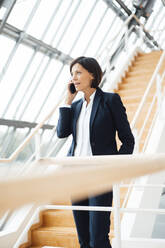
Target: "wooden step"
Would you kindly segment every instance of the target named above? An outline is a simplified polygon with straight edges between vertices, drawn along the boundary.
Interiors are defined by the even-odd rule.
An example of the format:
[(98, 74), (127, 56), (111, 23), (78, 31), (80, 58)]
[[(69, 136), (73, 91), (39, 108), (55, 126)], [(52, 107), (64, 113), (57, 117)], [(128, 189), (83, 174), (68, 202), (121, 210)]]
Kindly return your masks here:
[[(151, 62), (151, 64), (147, 64), (147, 65), (142, 63), (136, 64), (129, 66), (129, 70), (127, 71), (134, 72), (132, 71), (136, 72), (134, 71), (141, 73), (139, 72), (147, 71), (151, 71), (152, 73), (153, 74), (155, 70), (158, 63), (158, 61), (156, 64), (152, 64)], [(165, 61), (162, 62), (164, 63), (162, 63), (160, 71), (162, 72), (162, 71), (165, 67)]]
[[(145, 70), (149, 70), (152, 71), (153, 74), (155, 70), (158, 63), (158, 62), (156, 63), (151, 63), (145, 64), (141, 63), (137, 63), (129, 67), (129, 71), (131, 71), (131, 72), (136, 70), (137, 71), (139, 72), (144, 70), (145, 67)], [(160, 68), (161, 74), (162, 72), (165, 67), (165, 61), (163, 64), (162, 62), (161, 70)]]
[(142, 79), (148, 80), (152, 77), (152, 73), (149, 73), (145, 74), (147, 73), (142, 74), (142, 73), (138, 75), (126, 75), (128, 76), (124, 78), (126, 79), (130, 79), (131, 78), (133, 80), (137, 80), (135, 79), (142, 80), (140, 79), (144, 80)]
[(28, 248), (64, 248), (62, 247), (58, 247), (60, 246), (56, 247), (58, 246), (32, 246)]
[[(120, 89), (121, 91), (124, 90), (134, 90), (135, 92), (136, 88), (138, 90), (140, 89), (145, 91), (150, 81), (150, 79), (147, 80), (143, 79), (145, 80), (140, 79), (139, 81), (138, 77), (136, 80), (132, 80), (130, 77), (130, 79), (128, 78), (127, 80), (127, 78), (123, 80), (121, 84), (118, 85), (118, 91), (116, 93), (120, 94)], [(154, 88), (156, 93), (156, 80), (155, 80), (152, 85), (150, 91), (151, 89), (154, 93)]]
[[(47, 246), (45, 245), (51, 246), (55, 246), (69, 248), (79, 248), (79, 243), (78, 241), (76, 228), (68, 227), (48, 227), (44, 228), (42, 227), (32, 232), (32, 242), (33, 246)], [(109, 235), (109, 239), (110, 238), (114, 237), (114, 233), (112, 230)]]
[(137, 58), (137, 59), (133, 61), (133, 65), (136, 65), (136, 63), (146, 64), (147, 63), (148, 64), (149, 63), (153, 64), (151, 63), (157, 64), (160, 59), (160, 57), (154, 58), (147, 58), (143, 57), (145, 58)]
[[(127, 110), (126, 113), (127, 111), (127, 116), (130, 123), (131, 123), (134, 117), (135, 113), (136, 112), (131, 113), (133, 112)], [(149, 110), (146, 110), (142, 112), (143, 117), (147, 115), (148, 111)], [(155, 108), (153, 112), (152, 110), (153, 113), (151, 114), (152, 116), (154, 112), (155, 114)], [(143, 120), (141, 121), (144, 121), (144, 117)], [(142, 118), (142, 117), (141, 116), (141, 118)]]
[[(132, 120), (137, 110), (137, 106), (135, 106), (139, 104), (130, 104), (126, 106), (126, 112), (129, 118)], [(142, 118), (146, 116), (148, 112), (150, 104), (151, 103), (145, 103), (142, 109), (140, 118)], [(155, 113), (155, 112), (157, 108), (157, 104), (155, 104), (151, 112), (151, 114)]]
[[(46, 210), (45, 212), (44, 210), (42, 217), (43, 215), (43, 226), (46, 227), (65, 227), (75, 227), (75, 225), (73, 215), (71, 210)], [(124, 201), (126, 189), (121, 189), (120, 192), (120, 201), (122, 205), (123, 199)]]
[(152, 66), (150, 67), (156, 66), (159, 60), (160, 59), (147, 59), (149, 60), (144, 60), (140, 61), (142, 60), (137, 60), (132, 63), (133, 66), (136, 67), (140, 67), (138, 66), (142, 67), (147, 66), (148, 67)]
[(58, 227), (62, 226), (67, 227), (75, 227), (75, 225), (73, 215), (71, 210), (47, 210), (43, 212), (43, 224), (46, 228), (47, 225), (49, 227), (54, 226)]
[[(136, 88), (138, 89), (134, 88), (131, 89), (127, 88), (129, 89), (125, 88), (127, 89), (123, 89), (118, 92), (118, 94), (122, 97), (120, 98), (127, 96), (132, 96), (136, 95), (135, 96), (137, 95), (135, 94), (143, 96), (144, 94), (144, 88)], [(156, 86), (154, 87), (152, 87), (150, 91), (150, 93), (154, 94), (156, 91)]]
[(137, 56), (135, 59), (135, 61), (139, 61), (152, 60), (158, 60), (160, 58), (161, 54), (158, 54), (154, 56)]
[(140, 63), (138, 64), (136, 64), (129, 68), (130, 73), (131, 72), (135, 71), (139, 73), (141, 72), (141, 74), (143, 70), (144, 72), (144, 69), (148, 71), (151, 71), (153, 73), (156, 68), (156, 64), (149, 64), (145, 65)]
[(159, 60), (160, 59), (155, 60), (149, 59), (147, 60), (142, 60), (144, 61), (137, 60), (133, 61), (132, 64), (132, 69), (135, 69), (139, 67), (144, 68), (145, 65), (147, 68), (154, 68), (158, 62)]
[(153, 51), (149, 53), (140, 53), (139, 52), (138, 57), (148, 57), (161, 56), (162, 52), (163, 51), (158, 50), (160, 51), (157, 50), (155, 51)]
[(135, 76), (140, 76), (144, 74), (147, 75), (152, 75), (153, 73), (154, 72), (147, 68), (141, 68), (141, 70), (131, 70), (133, 71), (130, 70), (126, 73), (126, 77), (130, 76), (134, 77)]
[[(143, 95), (138, 95), (134, 96), (125, 96), (121, 98), (124, 104), (125, 105), (133, 103), (140, 103), (140, 102), (142, 99)], [(153, 94), (151, 92), (149, 95), (148, 93), (147, 100), (148, 101), (150, 101), (151, 102), (153, 98)]]
[(148, 83), (148, 81), (144, 81), (138, 80), (136, 82), (134, 81), (128, 81), (125, 79), (123, 83), (119, 85), (119, 90), (126, 90), (130, 89), (129, 90), (137, 88), (137, 89), (141, 88), (139, 89), (144, 89), (144, 92), (147, 87)]
[(62, 247), (73, 248), (73, 247), (77, 248), (79, 247), (79, 243), (78, 242), (76, 228), (72, 227), (41, 227), (36, 230), (32, 231), (32, 244), (35, 245), (43, 245), (41, 246), (47, 245), (58, 246)]
[(64, 203), (64, 201), (60, 202), (56, 203), (58, 202), (53, 202), (53, 200), (51, 204), (54, 205), (61, 205), (70, 206), (71, 204), (71, 199), (66, 199)]
[[(129, 112), (134, 112), (135, 113), (137, 109), (137, 107), (140, 105), (137, 103), (130, 103), (132, 104), (127, 104), (126, 109), (127, 114)], [(147, 102), (149, 103), (145, 103), (145, 107), (144, 105), (142, 110), (144, 112), (142, 113), (147, 113), (148, 110), (151, 103)], [(156, 109), (156, 105), (154, 108)]]
[[(150, 69), (148, 71), (147, 69), (143, 70), (143, 73), (141, 68), (139, 71), (139, 67), (136, 71), (132, 71), (131, 70), (127, 72), (126, 77), (125, 75), (125, 79), (131, 77), (134, 79), (137, 77), (140, 78), (147, 77), (145, 78), (151, 77), (153, 73)], [(136, 75), (135, 73), (136, 72)]]
[(146, 74), (139, 76), (133, 75), (135, 76), (128, 76), (124, 78), (123, 77), (122, 83), (125, 83), (123, 84), (128, 83), (132, 83), (130, 84), (137, 82), (145, 82), (149, 83), (152, 77), (152, 74), (148, 75), (150, 74)]

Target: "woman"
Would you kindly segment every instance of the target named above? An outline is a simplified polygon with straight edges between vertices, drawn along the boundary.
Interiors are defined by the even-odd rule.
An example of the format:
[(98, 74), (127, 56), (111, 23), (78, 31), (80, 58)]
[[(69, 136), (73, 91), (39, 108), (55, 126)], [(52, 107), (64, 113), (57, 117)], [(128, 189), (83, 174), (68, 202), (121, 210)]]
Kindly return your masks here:
[[(125, 154), (130, 154), (133, 152), (134, 144), (134, 140), (127, 117), (125, 109), (118, 94), (103, 92), (98, 86), (102, 78), (102, 71), (100, 66), (94, 58), (86, 57), (79, 57), (70, 64), (70, 71), (72, 79), (68, 84), (67, 95), (65, 102), (66, 105), (60, 109), (59, 122), (58, 120), (57, 133), (58, 137), (62, 138), (67, 137), (72, 133), (73, 139), (72, 144), (68, 153), (68, 156), (83, 156), (102, 155)], [(76, 226), (80, 245), (81, 248), (111, 248), (111, 247), (108, 235), (110, 227), (110, 212), (84, 211), (73, 211)], [(106, 193), (77, 202), (73, 203), (73, 205), (87, 206), (112, 206), (112, 192), (108, 192)], [(77, 101), (73, 101), (78, 91), (82, 91), (84, 93), (84, 97)], [(117, 132), (120, 140), (122, 144), (118, 152), (115, 137)], [(74, 85), (76, 90), (75, 93), (71, 93), (70, 87)]]

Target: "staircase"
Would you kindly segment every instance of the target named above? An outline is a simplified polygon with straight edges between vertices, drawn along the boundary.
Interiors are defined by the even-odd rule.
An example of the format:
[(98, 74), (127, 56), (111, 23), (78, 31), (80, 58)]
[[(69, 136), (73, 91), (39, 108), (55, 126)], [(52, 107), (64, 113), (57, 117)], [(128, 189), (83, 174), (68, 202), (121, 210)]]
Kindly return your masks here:
[[(38, 227), (32, 227), (29, 233), (29, 242), (20, 246), (20, 248), (37, 248), (47, 246), (59, 247), (72, 248), (78, 248), (79, 246), (76, 231), (72, 214), (72, 211), (68, 210), (47, 210), (41, 213), (41, 220)], [(126, 107), (128, 118), (130, 122), (131, 122), (139, 104), (142, 98), (148, 83), (152, 76), (154, 69), (155, 69), (162, 52), (160, 51), (155, 51), (148, 54), (138, 54), (130, 67), (126, 75), (123, 79), (119, 86), (118, 90), (116, 91), (121, 97), (123, 102)], [(150, 104), (152, 100), (154, 94), (156, 90), (156, 83), (150, 90), (149, 96), (147, 98), (147, 102), (139, 119), (136, 125), (138, 131), (142, 126)], [(151, 123), (156, 110), (156, 104), (155, 104), (146, 126), (144, 132), (140, 141), (140, 151), (142, 151), (145, 140)], [(113, 236), (113, 215), (111, 215), (111, 229), (110, 240)], [(121, 205), (125, 195), (126, 190), (124, 187), (121, 191)], [(165, 66), (165, 62), (160, 71), (161, 73)], [(68, 200), (64, 205), (71, 205)]]
[[(126, 108), (128, 119), (131, 124), (131, 120), (132, 121), (136, 111), (151, 78), (162, 53), (162, 51), (154, 51), (147, 54), (138, 54), (133, 62), (125, 76), (119, 85), (119, 87), (116, 91), (120, 96)], [(140, 129), (141, 129), (154, 95), (156, 91), (156, 83), (155, 81), (150, 90), (144, 107), (137, 122), (135, 127), (139, 133)], [(139, 146), (139, 151), (142, 151), (146, 136), (147, 136), (149, 128), (151, 124), (156, 111), (157, 105), (157, 101), (154, 105), (148, 120), (145, 127)], [(165, 67), (165, 60), (159, 72), (161, 75)], [(165, 82), (162, 83), (165, 85)]]

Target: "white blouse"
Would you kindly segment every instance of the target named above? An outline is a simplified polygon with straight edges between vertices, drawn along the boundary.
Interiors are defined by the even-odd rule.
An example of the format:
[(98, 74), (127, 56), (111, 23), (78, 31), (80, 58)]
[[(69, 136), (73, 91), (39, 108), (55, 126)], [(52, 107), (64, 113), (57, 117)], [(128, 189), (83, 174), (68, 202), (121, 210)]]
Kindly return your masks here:
[(90, 96), (90, 101), (87, 106), (87, 102), (84, 97), (84, 99), (81, 111), (79, 117), (77, 121), (77, 128), (76, 133), (77, 141), (76, 139), (77, 144), (75, 150), (74, 156), (92, 156), (92, 152), (90, 142), (90, 119), (93, 103), (94, 98), (96, 91)]

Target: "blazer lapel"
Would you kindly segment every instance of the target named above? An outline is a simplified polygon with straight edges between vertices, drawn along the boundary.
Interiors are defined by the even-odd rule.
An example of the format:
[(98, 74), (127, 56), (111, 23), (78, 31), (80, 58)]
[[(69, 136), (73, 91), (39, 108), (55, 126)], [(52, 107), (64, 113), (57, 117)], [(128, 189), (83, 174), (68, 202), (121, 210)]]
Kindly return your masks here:
[(90, 121), (90, 135), (92, 132), (92, 127), (96, 113), (101, 99), (102, 92), (100, 88), (97, 88), (93, 103), (91, 114)]
[(79, 115), (82, 107), (83, 101), (83, 99), (81, 99), (77, 104), (76, 106), (74, 118), (73, 123), (73, 128), (74, 136), (76, 139), (76, 126)]

